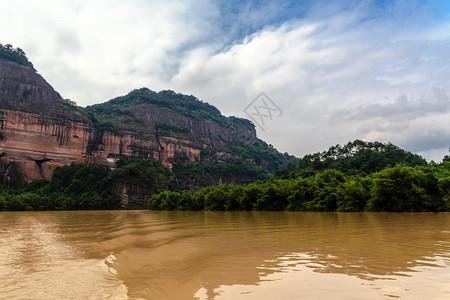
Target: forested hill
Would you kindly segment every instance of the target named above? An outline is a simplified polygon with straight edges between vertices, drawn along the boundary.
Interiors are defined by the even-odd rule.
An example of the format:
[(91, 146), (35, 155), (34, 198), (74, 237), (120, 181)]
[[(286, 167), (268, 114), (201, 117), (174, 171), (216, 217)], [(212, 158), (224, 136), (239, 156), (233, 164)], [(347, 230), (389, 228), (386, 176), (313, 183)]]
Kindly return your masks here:
[(107, 120), (116, 116), (129, 114), (129, 108), (135, 107), (144, 104), (148, 104), (166, 108), (197, 121), (211, 121), (226, 127), (233, 126), (237, 119), (243, 124), (251, 128), (255, 127), (249, 120), (223, 116), (216, 107), (198, 99), (192, 95), (186, 95), (169, 90), (165, 90), (158, 92), (153, 91), (147, 88), (140, 88), (132, 91), (126, 95), (115, 98), (104, 103), (88, 106), (85, 109), (86, 112), (96, 115), (103, 120)]
[(118, 134), (130, 133), (136, 136), (153, 139), (166, 136), (180, 140), (192, 142), (191, 146), (202, 150), (198, 162), (222, 163), (239, 160), (245, 165), (250, 164), (260, 168), (262, 177), (247, 176), (248, 179), (256, 179), (267, 178), (265, 169), (271, 173), (286, 167), (290, 163), (297, 164), (297, 159), (293, 156), (286, 153), (280, 153), (275, 148), (256, 137), (255, 125), (249, 120), (232, 116), (226, 117), (215, 107), (191, 95), (186, 95), (167, 90), (156, 92), (146, 88), (141, 88), (132, 91), (126, 95), (115, 98), (104, 103), (89, 106), (84, 109), (89, 116), (98, 121), (99, 126), (104, 130), (114, 131)]
[(350, 175), (358, 175), (365, 176), (382, 170), (387, 167), (392, 167), (398, 164), (411, 167), (420, 166), (426, 166), (428, 163), (423, 157), (400, 148), (390, 143), (372, 142), (367, 142), (360, 140), (356, 140), (343, 145), (335, 145), (324, 151), (306, 155), (300, 158), (297, 165), (290, 164), (286, 169), (277, 171), (277, 178), (292, 178), (314, 174), (329, 169), (335, 169)]

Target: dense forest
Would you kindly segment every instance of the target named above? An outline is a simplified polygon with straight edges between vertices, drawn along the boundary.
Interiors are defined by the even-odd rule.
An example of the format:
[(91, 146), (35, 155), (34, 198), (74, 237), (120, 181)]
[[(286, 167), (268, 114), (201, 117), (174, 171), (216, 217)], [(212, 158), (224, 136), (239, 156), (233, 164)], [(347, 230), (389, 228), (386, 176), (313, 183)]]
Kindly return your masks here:
[(450, 156), (445, 156), (442, 163), (428, 163), (421, 157), (389, 144), (357, 140), (342, 146), (332, 146), (327, 151), (305, 156), (299, 160), (297, 165), (289, 164), (287, 168), (278, 171), (268, 180), (245, 185), (227, 185), (206, 187), (199, 190), (175, 191), (166, 191), (149, 197), (149, 209), (158, 210), (282, 210), (305, 211), (391, 211), (399, 212), (408, 211), (450, 211)]
[(409, 167), (398, 165), (394, 167), (389, 167), (365, 177), (346, 174), (334, 169), (328, 169), (307, 177), (300, 177), (293, 179), (280, 179), (272, 178), (268, 181), (258, 182), (246, 185), (233, 185), (211, 186), (195, 191), (191, 190), (181, 191), (166, 191), (153, 195), (149, 199), (149, 209), (156, 210), (261, 210), (324, 211), (392, 211), (396, 212), (427, 211), (449, 211), (450, 169), (450, 162), (446, 162), (440, 165), (434, 165), (426, 167)]
[(340, 145), (332, 146), (326, 151), (306, 155), (299, 159), (297, 166), (291, 164), (286, 169), (280, 170), (276, 173), (277, 178), (289, 178), (304, 177), (329, 169), (334, 169), (349, 175), (353, 175), (366, 176), (379, 171), (390, 166), (400, 165), (413, 167), (420, 166), (428, 166), (427, 161), (420, 156), (404, 150), (390, 143), (385, 144), (380, 142), (365, 142), (361, 140), (356, 140), (343, 146)]
[(0, 210), (77, 210), (100, 209), (121, 209), (120, 197), (122, 184), (128, 184), (142, 187), (152, 194), (165, 190), (175, 191), (189, 189), (197, 189), (201, 187), (218, 184), (218, 178), (240, 178), (244, 182), (256, 179), (266, 180), (272, 175), (264, 168), (238, 158), (231, 158), (220, 164), (213, 162), (202, 162), (195, 164), (174, 163), (171, 170), (158, 161), (152, 160), (147, 160), (137, 157), (124, 157), (116, 162), (117, 168), (113, 170), (104, 165), (96, 164), (72, 164), (56, 168), (50, 181), (44, 179), (31, 182), (23, 188), (13, 188), (0, 185)]
[[(278, 210), (313, 211), (450, 211), (450, 157), (446, 155), (441, 163), (428, 163), (421, 157), (401, 149), (391, 144), (370, 143), (357, 140), (344, 146), (333, 146), (327, 151), (305, 156), (298, 160), (298, 164), (290, 163), (287, 168), (277, 171), (274, 176), (268, 170), (239, 158), (232, 158), (221, 164), (206, 161), (195, 164), (178, 163), (173, 165), (171, 170), (163, 166), (160, 162), (133, 157), (124, 157), (116, 163), (117, 168), (113, 170), (103, 165), (92, 165), (74, 164), (56, 168), (51, 181), (43, 180), (34, 181), (21, 189), (16, 189), (0, 186), (0, 210), (72, 210), (95, 209), (120, 209), (120, 184), (128, 183), (144, 187), (149, 191), (148, 208), (154, 210)], [(251, 178), (256, 178), (260, 181), (245, 184), (229, 184), (217, 185), (217, 178), (226, 178), (230, 177)], [(236, 151), (252, 151), (251, 147), (247, 148), (242, 145), (236, 145)]]

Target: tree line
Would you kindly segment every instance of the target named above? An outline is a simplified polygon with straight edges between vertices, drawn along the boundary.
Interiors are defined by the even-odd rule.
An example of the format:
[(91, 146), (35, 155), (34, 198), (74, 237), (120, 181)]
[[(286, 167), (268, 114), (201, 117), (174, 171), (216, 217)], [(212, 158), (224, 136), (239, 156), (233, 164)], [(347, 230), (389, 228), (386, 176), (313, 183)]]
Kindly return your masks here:
[[(147, 160), (137, 157), (124, 157), (117, 161), (115, 170), (100, 164), (73, 164), (56, 168), (51, 180), (36, 180), (21, 188), (13, 188), (0, 185), (0, 210), (70, 210), (121, 209), (120, 198), (123, 184), (131, 184), (145, 188), (148, 192), (148, 208), (154, 210), (276, 210), (309, 211), (446, 211), (450, 211), (450, 159), (448, 155), (438, 164), (434, 162), (427, 163), (423, 158), (390, 144), (362, 142), (358, 140), (343, 146), (333, 146), (327, 151), (305, 156), (272, 175), (268, 170), (238, 157), (232, 157), (223, 163), (208, 160), (193, 164), (175, 163), (171, 169), (154, 160)], [(224, 182), (236, 182), (232, 184), (217, 185)], [(242, 146), (235, 151), (245, 151)]]
[(148, 201), (149, 209), (156, 210), (250, 210), (275, 211), (280, 210), (303, 211), (338, 211), (342, 212), (359, 211), (381, 211), (404, 212), (437, 211), (449, 211), (450, 181), (450, 162), (446, 162), (440, 165), (435, 164), (425, 167), (409, 167), (400, 165), (389, 167), (367, 176), (349, 175), (334, 169), (328, 169), (307, 177), (299, 177), (292, 179), (282, 179), (272, 178), (267, 181), (258, 182), (246, 185), (227, 185), (206, 187), (199, 190), (167, 191), (150, 196)]
[(289, 163), (287, 167), (278, 171), (268, 180), (245, 185), (234, 185), (212, 186), (197, 190), (175, 191), (167, 191), (149, 196), (149, 209), (158, 210), (282, 210), (307, 211), (449, 211), (450, 169), (450, 157), (446, 155), (441, 164), (429, 163), (420, 156), (404, 150), (390, 143), (355, 141), (342, 145), (331, 146), (327, 151), (306, 155), (298, 160), (297, 164)]
[(205, 186), (218, 184), (218, 179), (240, 179), (253, 181), (259, 179), (268, 179), (270, 175), (267, 170), (238, 158), (229, 158), (226, 162), (219, 164), (212, 162), (202, 162), (195, 164), (174, 163), (171, 170), (155, 160), (148, 160), (133, 156), (122, 158), (116, 162), (116, 168), (112, 171), (108, 166), (97, 164), (72, 164), (55, 168), (50, 181), (43, 179), (34, 181), (21, 188), (14, 188), (0, 185), (0, 211), (35, 210), (84, 210), (117, 209), (121, 208), (120, 198), (123, 185), (127, 184), (141, 187), (152, 194), (167, 190), (175, 191), (189, 189), (197, 189)]

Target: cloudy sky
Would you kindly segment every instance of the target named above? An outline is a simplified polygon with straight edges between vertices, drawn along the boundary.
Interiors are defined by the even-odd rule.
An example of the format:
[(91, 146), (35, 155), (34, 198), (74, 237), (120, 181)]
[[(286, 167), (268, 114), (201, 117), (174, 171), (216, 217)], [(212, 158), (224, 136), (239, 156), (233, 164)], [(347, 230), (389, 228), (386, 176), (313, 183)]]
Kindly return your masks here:
[(10, 43), (23, 49), (38, 71), (65, 98), (69, 98), (84, 106), (102, 102), (144, 86), (156, 91), (167, 89), (193, 95), (218, 107), (223, 114), (248, 118), (245, 109), (262, 91), (281, 109), (257, 129), (258, 135), (281, 151), (300, 156), (356, 139), (390, 142), (431, 159), (441, 161), (450, 146), (450, 0), (355, 1), (333, 0), (302, 1), (166, 0), (102, 0), (90, 1), (42, 0), (0, 0), (0, 44)]

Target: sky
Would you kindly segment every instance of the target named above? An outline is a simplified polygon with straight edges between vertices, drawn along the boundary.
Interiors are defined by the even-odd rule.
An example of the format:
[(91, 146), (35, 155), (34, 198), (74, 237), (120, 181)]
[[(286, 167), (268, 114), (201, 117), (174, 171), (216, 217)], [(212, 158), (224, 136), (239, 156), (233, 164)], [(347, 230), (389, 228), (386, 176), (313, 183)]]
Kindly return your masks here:
[(292, 1), (178, 0), (99, 0), (93, 1), (43, 0), (0, 0), (0, 44), (9, 43), (24, 50), (40, 74), (63, 96), (85, 106), (103, 102), (144, 86), (156, 91), (169, 89), (196, 97), (217, 107), (223, 114), (253, 119), (257, 125), (258, 136), (281, 151), (298, 156), (325, 150), (331, 146), (355, 140), (390, 142), (409, 151), (420, 154), (428, 160), (440, 161), (448, 153), (450, 145), (450, 0), (349, 1), (341, 0)]

